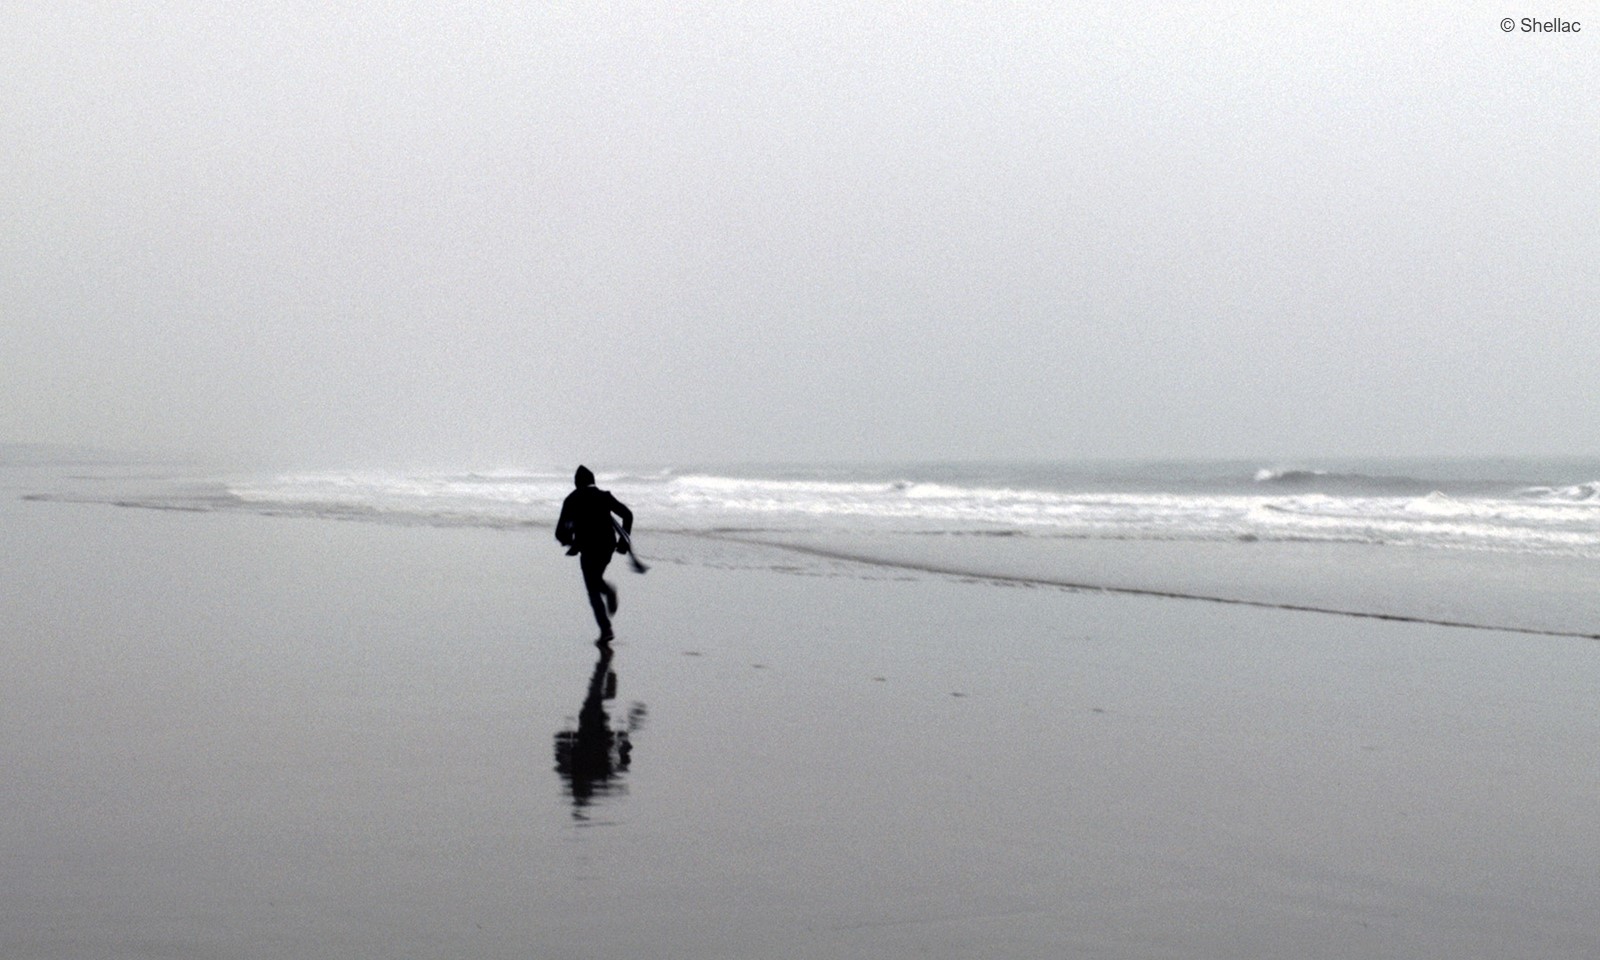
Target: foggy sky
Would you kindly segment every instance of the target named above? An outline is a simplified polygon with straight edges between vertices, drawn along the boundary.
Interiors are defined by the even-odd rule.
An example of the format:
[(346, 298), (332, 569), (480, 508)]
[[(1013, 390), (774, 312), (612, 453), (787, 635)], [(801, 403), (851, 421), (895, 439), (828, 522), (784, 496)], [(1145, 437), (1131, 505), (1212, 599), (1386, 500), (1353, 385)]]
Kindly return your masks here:
[(424, 461), (478, 465), (597, 462), (1596, 452), (1600, 230), (1600, 7), (1572, 1), (1540, 12), (1585, 22), (1581, 34), (1502, 33), (1513, 3), (1236, 4), (1220, 15), (1201, 4), (735, 3), (720, 4), (369, 2), (19, 2), (0, 24), (0, 440), (74, 442), (295, 461)]

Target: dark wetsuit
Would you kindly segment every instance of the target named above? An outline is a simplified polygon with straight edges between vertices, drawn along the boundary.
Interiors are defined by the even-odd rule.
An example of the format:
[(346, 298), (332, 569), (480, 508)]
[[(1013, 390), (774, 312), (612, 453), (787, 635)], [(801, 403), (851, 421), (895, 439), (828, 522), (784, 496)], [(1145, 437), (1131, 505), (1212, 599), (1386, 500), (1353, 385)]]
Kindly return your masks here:
[(556, 538), (565, 545), (577, 549), (585, 585), (595, 617), (604, 638), (612, 635), (608, 611), (614, 611), (616, 606), (616, 591), (602, 576), (617, 547), (617, 539), (612, 520), (613, 513), (621, 518), (623, 529), (631, 534), (632, 512), (607, 491), (586, 484), (576, 489), (565, 498), (556, 529)]

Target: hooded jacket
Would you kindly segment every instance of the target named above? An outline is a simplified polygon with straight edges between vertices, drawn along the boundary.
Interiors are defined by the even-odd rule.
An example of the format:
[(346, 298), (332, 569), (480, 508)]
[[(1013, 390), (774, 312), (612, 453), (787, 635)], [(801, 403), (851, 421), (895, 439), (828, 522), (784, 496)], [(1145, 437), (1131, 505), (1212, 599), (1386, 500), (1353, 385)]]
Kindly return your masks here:
[(631, 533), (633, 516), (630, 510), (610, 493), (594, 486), (594, 474), (581, 465), (576, 471), (574, 479), (576, 489), (565, 498), (556, 529), (556, 539), (565, 546), (576, 547), (581, 553), (610, 553), (615, 550), (617, 541), (611, 514), (615, 514), (622, 519), (623, 529)]

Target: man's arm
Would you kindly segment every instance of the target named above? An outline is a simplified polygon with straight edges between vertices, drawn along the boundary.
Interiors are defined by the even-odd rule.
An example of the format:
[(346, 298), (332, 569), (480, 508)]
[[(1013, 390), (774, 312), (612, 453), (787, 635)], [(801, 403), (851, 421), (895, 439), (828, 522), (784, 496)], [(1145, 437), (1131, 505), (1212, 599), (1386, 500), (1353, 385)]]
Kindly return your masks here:
[(572, 502), (569, 498), (564, 501), (555, 529), (555, 538), (564, 546), (571, 546), (574, 538), (573, 532), (572, 507)]
[(610, 509), (621, 518), (624, 531), (631, 536), (631, 530), (633, 519), (633, 515), (629, 508), (616, 499), (614, 495), (610, 495)]

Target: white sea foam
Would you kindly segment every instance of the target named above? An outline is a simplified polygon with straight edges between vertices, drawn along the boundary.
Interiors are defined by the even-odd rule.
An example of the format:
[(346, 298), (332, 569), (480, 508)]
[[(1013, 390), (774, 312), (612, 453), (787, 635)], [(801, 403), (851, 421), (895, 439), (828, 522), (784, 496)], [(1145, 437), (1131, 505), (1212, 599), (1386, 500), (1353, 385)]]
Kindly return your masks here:
[[(601, 475), (601, 486), (610, 486), (655, 528), (875, 529), (954, 533), (1008, 531), (1040, 536), (1266, 541), (1336, 541), (1600, 557), (1600, 483), (1521, 490), (1505, 497), (1469, 496), (1434, 491), (1424, 495), (1353, 495), (1334, 493), (1143, 492), (1039, 489), (1015, 485), (986, 486), (896, 479), (797, 479), (658, 472)], [(229, 489), (241, 507), (271, 512), (458, 524), (510, 525), (551, 523), (571, 485), (564, 472), (499, 471), (457, 475), (358, 473), (302, 474), (234, 482)]]
[(1327, 471), (1277, 468), (1261, 468), (1255, 473), (1254, 480), (1258, 483), (1266, 483), (1308, 479), (1327, 475)]
[(1600, 481), (1593, 481), (1579, 484), (1561, 487), (1538, 486), (1526, 488), (1521, 492), (1523, 496), (1540, 500), (1585, 503), (1600, 502)]

